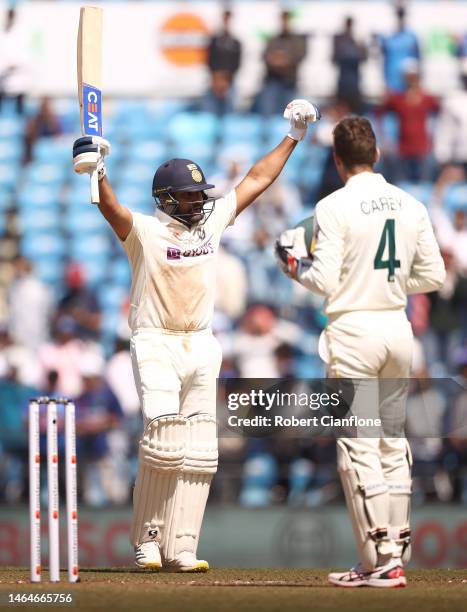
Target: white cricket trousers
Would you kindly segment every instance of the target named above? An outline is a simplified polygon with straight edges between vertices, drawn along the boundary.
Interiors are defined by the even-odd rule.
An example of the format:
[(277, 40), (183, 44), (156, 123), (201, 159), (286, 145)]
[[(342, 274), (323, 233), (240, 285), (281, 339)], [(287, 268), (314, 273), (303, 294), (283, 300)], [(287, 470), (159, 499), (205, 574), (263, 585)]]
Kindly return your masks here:
[[(335, 378), (364, 379), (369, 378), (391, 379), (394, 383), (381, 384), (380, 388), (375, 384), (361, 390), (363, 394), (375, 394), (375, 404), (371, 405), (366, 396), (362, 402), (357, 416), (370, 417), (382, 416), (383, 422), (390, 423), (395, 418), (400, 420), (405, 385), (401, 382), (409, 378), (412, 357), (413, 341), (412, 329), (404, 311), (399, 310), (391, 311), (357, 311), (331, 317), (324, 333), (328, 351), (328, 377)], [(366, 437), (363, 431), (362, 437), (346, 438), (346, 442), (358, 452), (364, 470), (389, 472), (400, 467), (401, 462), (406, 465), (407, 442), (405, 438), (381, 437)], [(354, 401), (358, 402), (358, 392)], [(394, 416), (390, 411), (398, 411)]]
[(161, 416), (171, 414), (180, 414), (186, 417), (201, 413), (216, 415), (216, 397), (217, 381), (222, 357), (220, 345), (210, 329), (188, 332), (174, 332), (158, 329), (141, 329), (134, 332), (131, 338), (130, 347), (134, 377), (141, 404), (145, 426), (152, 420)]
[[(324, 333), (329, 377), (353, 379), (355, 392), (351, 412), (360, 417), (382, 418), (382, 428), (357, 430), (338, 439), (338, 466), (355, 534), (360, 560), (367, 569), (373, 569), (377, 564), (384, 563), (390, 555), (401, 556), (404, 563), (410, 559), (409, 528), (411, 478), (411, 458), (410, 449), (403, 432), (407, 386), (411, 366), (413, 339), (411, 326), (404, 311), (367, 311), (350, 313), (331, 317)], [(378, 533), (390, 534), (384, 543), (374, 544)], [(360, 499), (363, 491), (364, 504)]]

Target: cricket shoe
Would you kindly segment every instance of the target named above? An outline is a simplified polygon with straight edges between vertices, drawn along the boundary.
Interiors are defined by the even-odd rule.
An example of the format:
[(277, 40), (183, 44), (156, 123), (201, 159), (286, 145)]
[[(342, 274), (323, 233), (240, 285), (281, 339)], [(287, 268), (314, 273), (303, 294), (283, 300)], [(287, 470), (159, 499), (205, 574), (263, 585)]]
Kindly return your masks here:
[(371, 571), (366, 570), (359, 564), (353, 568), (346, 572), (333, 572), (328, 575), (328, 581), (336, 586), (348, 588), (367, 586), (383, 588), (392, 588), (405, 587), (407, 583), (404, 570), (399, 559), (392, 559), (390, 562)]
[(174, 560), (164, 562), (162, 571), (174, 573), (206, 573), (209, 569), (209, 563), (206, 561), (197, 559), (195, 554), (185, 551), (178, 554)]
[(152, 540), (150, 541), (144, 542), (135, 547), (135, 564), (142, 569), (150, 569), (157, 572), (162, 566), (159, 544)]

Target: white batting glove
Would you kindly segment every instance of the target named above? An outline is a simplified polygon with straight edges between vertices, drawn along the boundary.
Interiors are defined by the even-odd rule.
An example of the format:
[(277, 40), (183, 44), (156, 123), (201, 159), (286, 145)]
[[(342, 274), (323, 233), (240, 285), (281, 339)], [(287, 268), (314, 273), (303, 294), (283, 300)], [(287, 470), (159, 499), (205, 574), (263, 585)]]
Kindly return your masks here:
[(319, 108), (305, 99), (295, 99), (286, 106), (283, 116), (290, 121), (290, 130), (287, 136), (294, 140), (299, 141), (303, 139), (306, 133), (308, 123), (312, 123), (317, 121), (321, 118), (321, 114)]
[(275, 253), (277, 262), (280, 269), (290, 278), (297, 279), (303, 265), (309, 265), (310, 261), (305, 242), (305, 230), (302, 226), (297, 228), (285, 230), (275, 242)]
[(99, 181), (103, 178), (106, 172), (105, 168), (104, 157), (111, 153), (111, 144), (105, 139), (98, 136), (84, 136), (74, 141), (73, 148), (73, 159), (74, 171), (79, 174), (89, 173), (90, 174), (97, 170)]

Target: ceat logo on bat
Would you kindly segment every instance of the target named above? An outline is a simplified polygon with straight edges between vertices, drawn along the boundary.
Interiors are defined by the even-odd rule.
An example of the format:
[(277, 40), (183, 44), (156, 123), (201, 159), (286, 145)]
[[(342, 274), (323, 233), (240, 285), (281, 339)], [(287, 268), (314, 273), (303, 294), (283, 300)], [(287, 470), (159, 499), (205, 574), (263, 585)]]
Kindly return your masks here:
[(83, 115), (84, 131), (85, 135), (91, 135), (102, 136), (102, 117), (101, 90), (86, 84), (83, 84)]

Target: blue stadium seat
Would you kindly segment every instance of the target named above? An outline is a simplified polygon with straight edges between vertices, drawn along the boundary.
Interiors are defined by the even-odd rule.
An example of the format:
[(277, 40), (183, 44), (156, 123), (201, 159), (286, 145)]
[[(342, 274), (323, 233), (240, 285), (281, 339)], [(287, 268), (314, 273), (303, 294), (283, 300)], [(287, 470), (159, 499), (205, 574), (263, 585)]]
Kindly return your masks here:
[(221, 125), (221, 133), (220, 137), (223, 144), (228, 145), (232, 143), (241, 143), (245, 142), (255, 144), (261, 141), (263, 137), (264, 121), (262, 117), (256, 114), (230, 114), (223, 117)]
[(71, 238), (69, 246), (71, 258), (79, 262), (92, 262), (93, 260), (102, 262), (102, 260), (107, 258), (111, 250), (111, 244), (108, 235), (101, 234), (89, 235), (83, 240), (81, 236), (76, 235)]
[(127, 186), (131, 186), (135, 185), (140, 187), (142, 186), (146, 188), (149, 194), (151, 191), (152, 180), (156, 169), (156, 165), (147, 161), (130, 161), (121, 168), (118, 175), (118, 182)]
[(56, 163), (52, 160), (47, 163), (32, 162), (26, 170), (25, 173), (25, 177), (26, 181), (33, 185), (42, 185), (46, 186), (53, 185), (61, 185), (65, 180), (67, 176), (71, 171), (71, 164)]
[(18, 196), (18, 203), (20, 208), (32, 208), (36, 209), (40, 207), (44, 207), (57, 208), (60, 200), (60, 185), (48, 186), (36, 186), (24, 185)]
[(135, 142), (134, 146), (129, 150), (129, 159), (126, 161), (137, 163), (149, 163), (156, 166), (169, 158), (170, 156), (164, 143), (153, 140), (144, 140), (142, 141)]
[(43, 258), (64, 258), (67, 254), (67, 244), (65, 238), (59, 233), (39, 233), (35, 232), (27, 232), (23, 234), (20, 240), (20, 250), (21, 254), (34, 261)]
[(86, 235), (105, 234), (107, 229), (107, 223), (96, 206), (90, 204), (79, 207), (77, 206), (71, 208), (65, 213), (64, 220), (64, 229), (72, 236), (77, 238), (81, 235), (84, 240)]
[(113, 260), (109, 265), (109, 278), (112, 283), (117, 286), (124, 287), (127, 291), (130, 286), (131, 282), (131, 273), (129, 264), (126, 257), (120, 257)]
[(12, 207), (13, 203), (11, 192), (3, 186), (0, 185), (0, 211), (4, 211)]
[(25, 121), (24, 118), (17, 115), (7, 117), (3, 116), (0, 117), (0, 139), (19, 140), (23, 137)]
[(139, 185), (133, 184), (127, 185), (121, 184), (116, 191), (119, 201), (125, 206), (132, 210), (149, 214), (154, 211), (154, 201), (151, 194), (151, 184), (147, 185)]
[(15, 188), (19, 181), (21, 170), (20, 166), (16, 162), (10, 163), (0, 163), (0, 188), (11, 191)]
[(119, 312), (122, 305), (128, 295), (128, 290), (121, 286), (108, 283), (100, 287), (98, 295), (100, 305), (103, 310), (107, 312)]
[(183, 144), (191, 141), (200, 142), (207, 144), (213, 144), (218, 136), (219, 130), (219, 119), (214, 115), (210, 113), (200, 112), (182, 112), (172, 117), (168, 123), (168, 136), (173, 142)]
[(452, 185), (448, 188), (444, 199), (446, 208), (450, 210), (450, 211), (461, 210), (467, 211), (467, 181), (462, 183), (457, 183)]
[(21, 233), (34, 232), (48, 232), (56, 234), (56, 233), (60, 232), (60, 217), (57, 210), (49, 207), (35, 209), (29, 208), (20, 209), (18, 220)]
[(24, 146), (22, 141), (19, 137), (15, 137), (10, 139), (0, 139), (0, 163), (5, 163), (14, 162), (18, 163), (22, 159), (24, 151)]
[(433, 184), (427, 181), (425, 182), (419, 182), (415, 183), (407, 181), (399, 182), (397, 186), (407, 192), (423, 204), (428, 207), (430, 205), (433, 189)]
[(213, 163), (214, 147), (212, 143), (208, 143), (201, 140), (197, 141), (190, 141), (177, 143), (172, 150), (170, 157), (189, 159), (199, 165), (203, 170), (204, 173), (206, 168)]
[(70, 185), (70, 189), (67, 195), (66, 200), (69, 209), (75, 208), (82, 209), (87, 206), (91, 206), (90, 201), (90, 182), (88, 177), (84, 176), (76, 175), (77, 179), (73, 179)]
[(89, 258), (81, 259), (76, 259), (82, 266), (87, 283), (91, 286), (95, 287), (102, 283), (106, 282), (107, 276), (107, 259), (102, 257)]
[(258, 453), (246, 460), (243, 467), (242, 488), (239, 498), (240, 504), (247, 507), (262, 507), (270, 504), (272, 498), (271, 491), (273, 487), (277, 482), (278, 476), (278, 469), (276, 460), (273, 455), (265, 453)]
[(51, 158), (55, 163), (64, 162), (62, 164), (71, 163), (72, 145), (74, 139), (70, 134), (69, 136), (53, 137), (43, 137), (37, 140), (33, 148), (33, 158), (36, 162), (45, 163), (50, 163)]
[(63, 259), (52, 256), (43, 256), (39, 257), (36, 257), (33, 262), (34, 270), (39, 279), (43, 282), (56, 287), (62, 283), (64, 274), (64, 263)]

